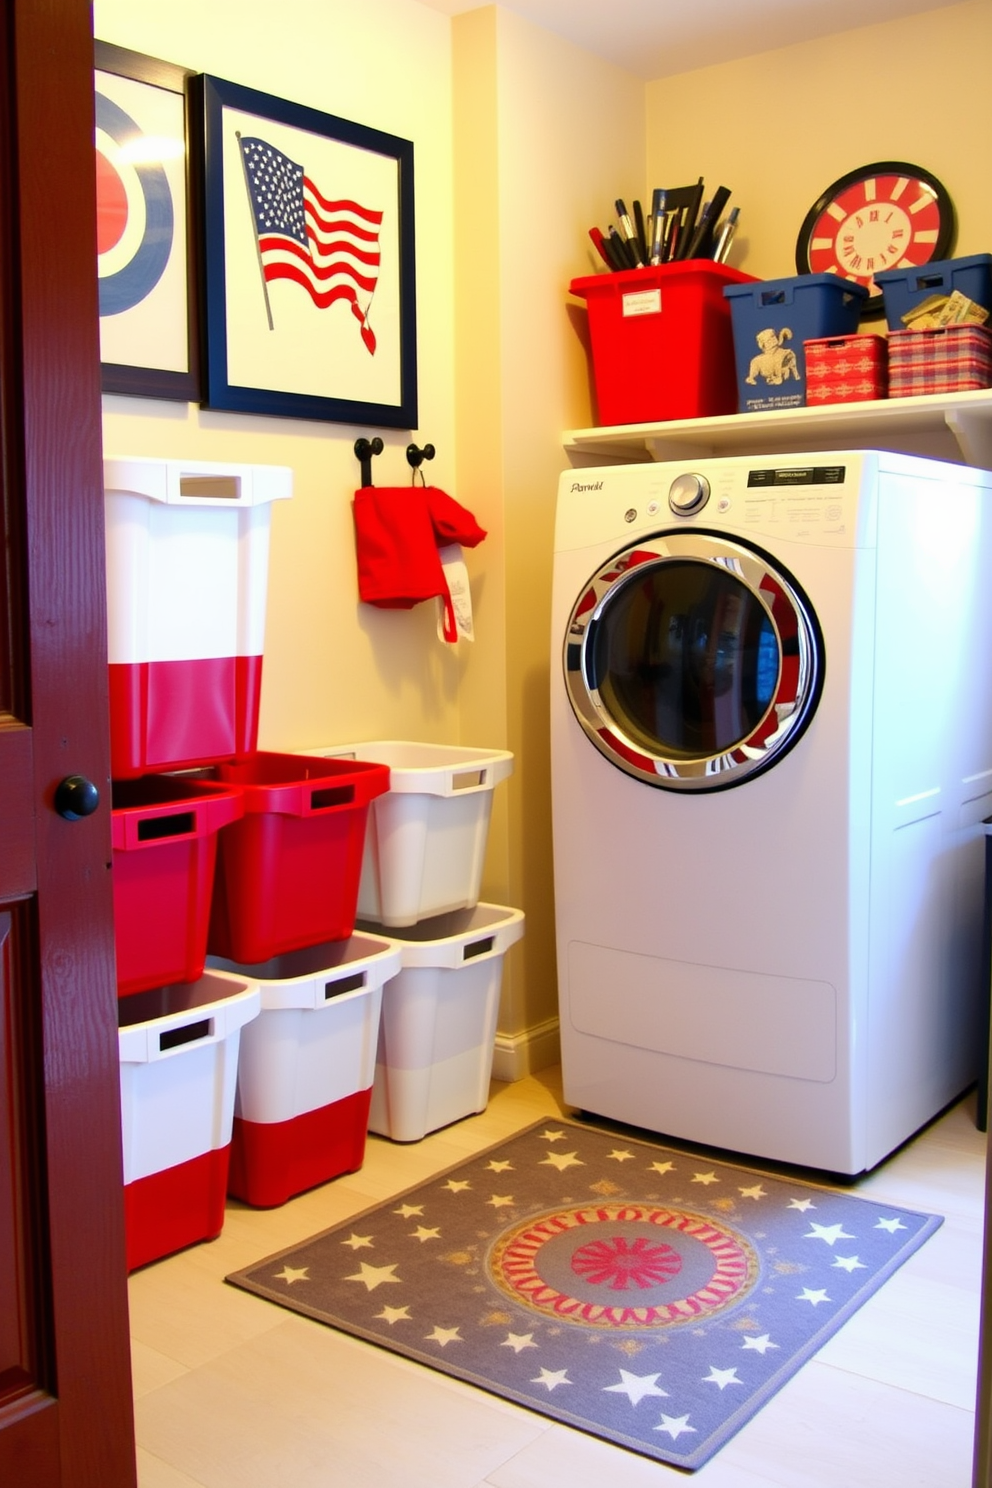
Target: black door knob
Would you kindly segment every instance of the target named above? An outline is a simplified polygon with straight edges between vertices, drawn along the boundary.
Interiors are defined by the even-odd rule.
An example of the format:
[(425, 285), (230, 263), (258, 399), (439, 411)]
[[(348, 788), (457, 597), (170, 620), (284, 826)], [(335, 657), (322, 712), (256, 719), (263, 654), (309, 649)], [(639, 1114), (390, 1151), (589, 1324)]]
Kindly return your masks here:
[(73, 821), (91, 815), (98, 808), (100, 797), (96, 785), (85, 777), (78, 775), (70, 775), (62, 780), (56, 788), (54, 802), (56, 812), (66, 820)]

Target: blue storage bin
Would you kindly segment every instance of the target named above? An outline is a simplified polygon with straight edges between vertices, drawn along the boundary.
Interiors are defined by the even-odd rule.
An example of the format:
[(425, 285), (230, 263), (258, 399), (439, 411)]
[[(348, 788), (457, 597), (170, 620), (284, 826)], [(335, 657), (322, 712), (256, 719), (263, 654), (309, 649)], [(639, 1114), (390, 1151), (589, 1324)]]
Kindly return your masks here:
[(738, 386), (739, 412), (769, 411), (806, 404), (806, 372), (804, 346), (806, 340), (855, 334), (858, 328), (861, 311), (868, 296), (867, 288), (829, 273), (725, 286), (723, 293), (730, 302)]
[(906, 329), (902, 317), (918, 303), (935, 295), (950, 296), (955, 290), (987, 309), (992, 310), (992, 254), (981, 254), (968, 257), (933, 262), (920, 266), (881, 271), (873, 278), (882, 295), (887, 323), (890, 330)]

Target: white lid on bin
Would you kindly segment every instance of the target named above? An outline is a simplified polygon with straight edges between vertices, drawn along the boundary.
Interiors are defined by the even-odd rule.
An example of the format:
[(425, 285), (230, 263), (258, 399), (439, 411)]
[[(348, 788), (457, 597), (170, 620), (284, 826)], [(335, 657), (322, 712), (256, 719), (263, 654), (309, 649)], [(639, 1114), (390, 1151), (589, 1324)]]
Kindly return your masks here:
[(405, 741), (377, 740), (350, 744), (321, 747), (310, 752), (321, 756), (348, 758), (385, 764), (390, 768), (390, 792), (394, 794), (420, 793), (425, 795), (450, 796), (481, 790), (490, 790), (513, 772), (513, 752)]
[(292, 497), (293, 491), (293, 473), (291, 467), (240, 463), (129, 457), (105, 457), (104, 462), (104, 492), (136, 496), (166, 504), (187, 507), (207, 506), (250, 507)]
[(503, 955), (511, 945), (522, 938), (524, 931), (524, 911), (492, 904), (480, 903), (473, 907), (444, 913), (400, 929), (385, 929), (367, 921), (360, 922), (361, 929), (391, 937), (401, 948), (403, 969), (418, 967), (458, 968), (468, 963)]
[(402, 964), (402, 948), (391, 939), (355, 934), (345, 940), (328, 942), (279, 955), (266, 962), (244, 968), (225, 958), (209, 956), (206, 964), (220, 977), (235, 981), (248, 974), (259, 987), (262, 1010), (289, 1009), (310, 1009), (318, 1011), (364, 995), (381, 986), (400, 971)]
[(259, 989), (255, 981), (247, 977), (227, 978), (207, 972), (195, 983), (178, 983), (127, 996), (118, 1002), (119, 1036), (119, 1058), (121, 1064), (143, 1064), (180, 1055), (191, 1048), (220, 1043), (258, 1016), (261, 1006)]

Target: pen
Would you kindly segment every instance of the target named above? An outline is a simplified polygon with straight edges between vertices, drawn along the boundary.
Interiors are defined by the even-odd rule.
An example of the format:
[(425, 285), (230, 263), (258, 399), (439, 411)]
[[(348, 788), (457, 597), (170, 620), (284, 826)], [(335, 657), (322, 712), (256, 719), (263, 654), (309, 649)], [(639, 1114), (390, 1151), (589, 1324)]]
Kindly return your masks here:
[(635, 198), (633, 207), (635, 236), (642, 264), (647, 265), (649, 261), (649, 253), (647, 242), (644, 217), (641, 202)]
[(690, 258), (711, 257), (713, 249), (713, 231), (729, 199), (731, 193), (728, 188), (721, 186), (714, 192), (713, 198), (705, 206), (699, 220), (686, 256)]
[(735, 207), (731, 211), (725, 221), (721, 224), (717, 233), (712, 256), (715, 262), (725, 262), (735, 233), (740, 208)]
[(623, 268), (632, 268), (637, 267), (632, 248), (623, 238), (615, 226), (611, 224), (609, 228), (607, 241), (611, 245), (618, 260)]
[(594, 227), (589, 230), (589, 236), (597, 250), (601, 258), (608, 268), (612, 270), (616, 267), (614, 261), (609, 252), (601, 230), (597, 227)]
[(687, 257), (699, 210), (704, 184), (701, 176), (692, 192), (690, 202), (685, 209), (684, 216), (680, 228), (674, 256), (683, 260)]
[(658, 265), (663, 261), (665, 218), (665, 208), (666, 194), (664, 190), (656, 188), (653, 193), (651, 217), (651, 230), (650, 261), (651, 265)]
[(631, 267), (638, 267), (643, 266), (633, 226), (625, 205), (622, 199), (617, 199), (615, 203), (618, 220), (619, 233), (632, 258)]

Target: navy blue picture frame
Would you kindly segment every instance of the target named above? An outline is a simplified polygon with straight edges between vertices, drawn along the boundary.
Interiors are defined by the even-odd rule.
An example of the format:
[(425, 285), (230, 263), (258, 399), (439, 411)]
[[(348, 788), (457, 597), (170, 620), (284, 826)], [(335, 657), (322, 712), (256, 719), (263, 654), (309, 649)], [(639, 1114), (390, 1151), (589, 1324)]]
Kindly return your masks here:
[(186, 285), (185, 318), (187, 367), (185, 371), (168, 370), (155, 365), (156, 349), (154, 345), (141, 347), (142, 359), (134, 363), (101, 362), (102, 392), (189, 402), (198, 401), (201, 396), (198, 262), (197, 245), (199, 230), (188, 141), (190, 136), (189, 87), (193, 74), (190, 69), (95, 39), (94, 46), (94, 69), (98, 91), (100, 72), (120, 76), (145, 85), (179, 95), (183, 102), (185, 135), (187, 142), (186, 181), (184, 195), (186, 234), (178, 249), (183, 256)]
[[(414, 193), (414, 147), (411, 141), (208, 75), (200, 75), (191, 85), (199, 142), (202, 245), (201, 281), (203, 290), (203, 407), (248, 413), (389, 428), (416, 429), (418, 420), (416, 287)], [(224, 109), (236, 110), (257, 120), (260, 133), (270, 121), (392, 159), (396, 165), (399, 262), (393, 271), (398, 281), (398, 325), (391, 327), (393, 344), (398, 330), (398, 398), (394, 401), (368, 401), (350, 396), (347, 385), (292, 391), (234, 383), (229, 376), (228, 325), (233, 306), (229, 303), (225, 251)], [(306, 361), (306, 346), (301, 346), (301, 360)]]

